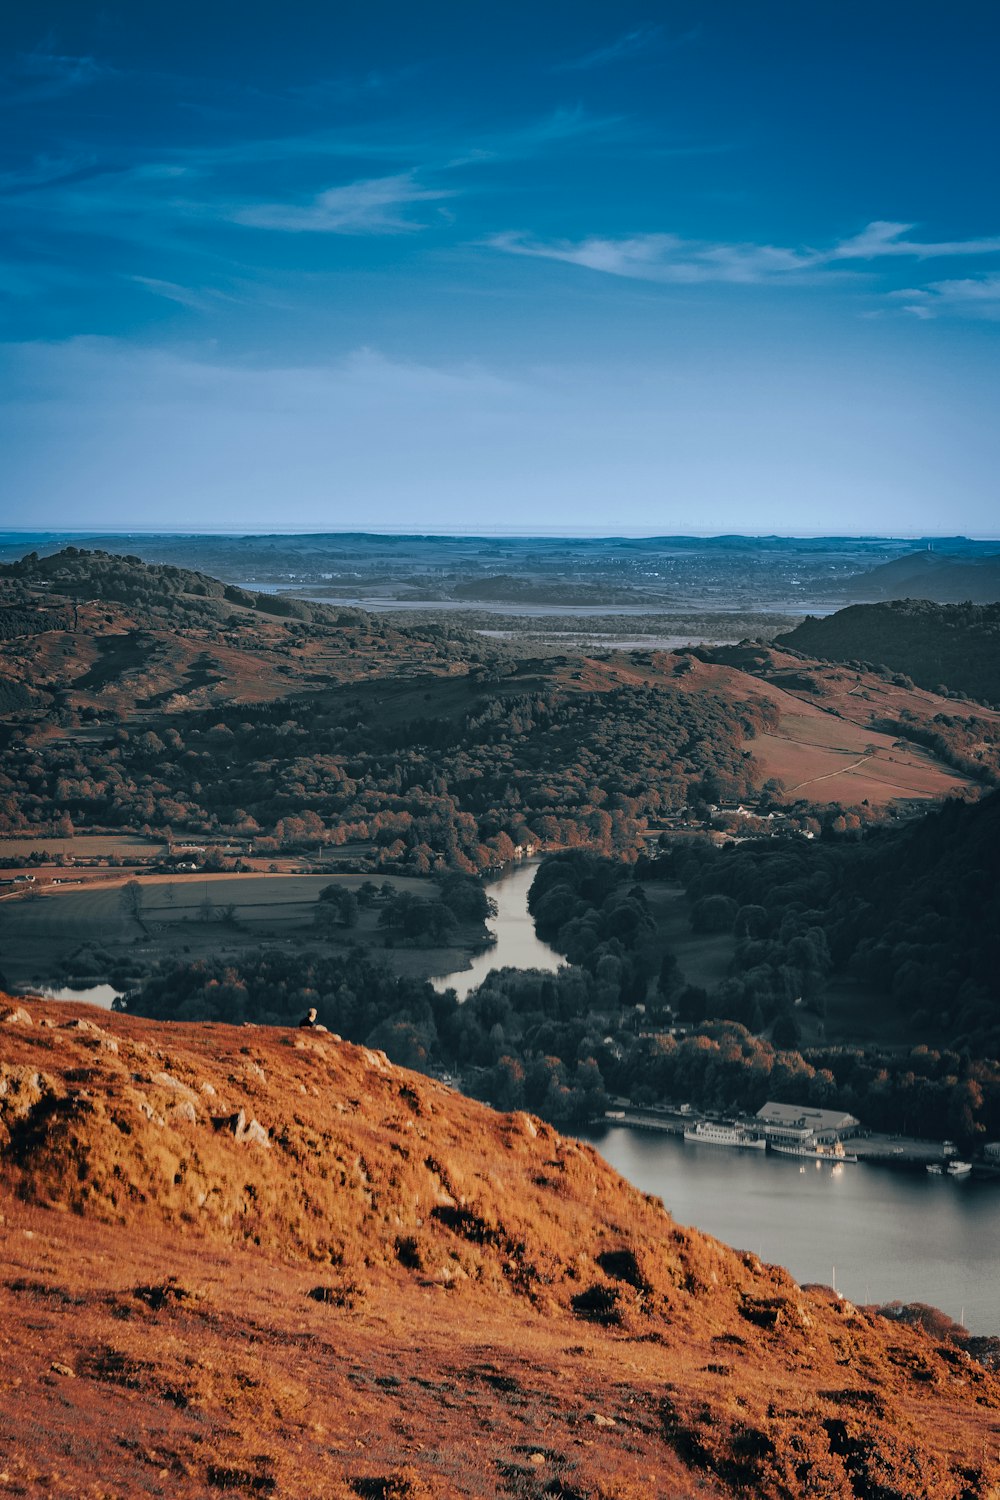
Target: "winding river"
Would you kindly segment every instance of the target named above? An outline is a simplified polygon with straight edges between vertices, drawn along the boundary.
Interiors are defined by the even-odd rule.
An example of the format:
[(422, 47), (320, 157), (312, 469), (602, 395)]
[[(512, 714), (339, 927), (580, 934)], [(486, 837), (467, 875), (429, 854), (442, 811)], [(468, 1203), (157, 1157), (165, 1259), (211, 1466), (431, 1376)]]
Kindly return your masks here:
[(509, 867), (488, 885), (488, 892), (497, 905), (497, 915), (487, 921), (487, 927), (496, 935), (496, 943), (474, 958), (470, 967), (442, 976), (435, 976), (431, 981), (437, 990), (454, 989), (459, 1000), (463, 1000), (495, 969), (509, 967), (556, 971), (566, 960), (537, 937), (527, 906), (527, 897), (537, 866), (537, 861), (527, 861)]

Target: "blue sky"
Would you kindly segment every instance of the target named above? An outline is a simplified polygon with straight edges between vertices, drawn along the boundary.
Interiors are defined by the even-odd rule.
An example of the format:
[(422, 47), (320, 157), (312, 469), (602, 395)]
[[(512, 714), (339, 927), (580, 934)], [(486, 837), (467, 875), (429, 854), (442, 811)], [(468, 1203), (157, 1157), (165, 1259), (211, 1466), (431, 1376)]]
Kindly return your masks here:
[(1, 525), (35, 527), (650, 532), (735, 531), (1000, 534), (998, 389), (1000, 322), (1000, 202), (996, 196), (998, 8), (991, 0), (690, 0), (686, 4), (317, 2), (41, 3), (6, 9), (0, 27), (0, 214)]

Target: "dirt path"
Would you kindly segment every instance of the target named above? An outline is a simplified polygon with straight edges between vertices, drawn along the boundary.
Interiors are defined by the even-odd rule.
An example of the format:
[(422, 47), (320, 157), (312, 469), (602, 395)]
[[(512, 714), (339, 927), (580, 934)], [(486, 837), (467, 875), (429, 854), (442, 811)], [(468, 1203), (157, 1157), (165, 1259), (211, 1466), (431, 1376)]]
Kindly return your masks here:
[(787, 795), (797, 792), (803, 788), (847, 773), (875, 758), (871, 755), (863, 755), (857, 760), (846, 766), (841, 767), (834, 771), (799, 783), (788, 790)]

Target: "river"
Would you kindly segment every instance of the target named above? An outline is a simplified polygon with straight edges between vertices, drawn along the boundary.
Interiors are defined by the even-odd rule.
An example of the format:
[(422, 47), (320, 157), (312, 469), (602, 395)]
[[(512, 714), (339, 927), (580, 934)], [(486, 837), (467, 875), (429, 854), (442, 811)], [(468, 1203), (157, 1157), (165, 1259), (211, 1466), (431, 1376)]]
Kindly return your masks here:
[(454, 989), (459, 1000), (464, 1000), (487, 976), (491, 970), (506, 967), (554, 971), (567, 961), (563, 957), (537, 937), (527, 906), (527, 896), (537, 868), (537, 860), (513, 864), (487, 886), (488, 893), (497, 904), (497, 915), (487, 920), (487, 926), (496, 936), (497, 942), (473, 959), (471, 967), (433, 978), (431, 982), (437, 990)]

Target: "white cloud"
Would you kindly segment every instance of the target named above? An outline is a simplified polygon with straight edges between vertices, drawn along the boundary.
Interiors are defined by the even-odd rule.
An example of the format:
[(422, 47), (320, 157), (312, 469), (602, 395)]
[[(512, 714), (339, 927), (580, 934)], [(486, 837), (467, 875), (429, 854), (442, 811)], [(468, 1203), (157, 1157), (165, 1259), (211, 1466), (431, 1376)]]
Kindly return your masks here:
[(328, 189), (305, 204), (279, 203), (250, 205), (234, 210), (230, 216), (234, 221), (247, 226), (294, 232), (312, 232), (346, 234), (399, 233), (425, 227), (404, 216), (403, 210), (412, 204), (440, 200), (454, 195), (448, 190), (423, 188), (417, 184), (411, 172), (364, 180)]
[(488, 244), (509, 253), (562, 261), (616, 276), (672, 284), (692, 284), (712, 282), (755, 283), (810, 270), (816, 263), (814, 258), (805, 253), (770, 245), (730, 244), (688, 240), (670, 234), (649, 234), (620, 239), (593, 237), (577, 243), (562, 241), (549, 244), (533, 242), (512, 233), (493, 237)]
[(128, 279), (144, 288), (153, 294), (197, 312), (210, 312), (218, 301), (232, 302), (238, 300), (228, 294), (213, 290), (193, 289), (174, 282), (136, 274), (131, 274)]
[(593, 236), (579, 241), (540, 242), (513, 232), (493, 236), (488, 242), (492, 247), (512, 254), (561, 261), (616, 276), (672, 284), (721, 282), (749, 284), (799, 280), (845, 273), (840, 263), (876, 261), (885, 256), (907, 256), (918, 259), (1000, 253), (1000, 237), (941, 242), (922, 242), (901, 238), (913, 226), (876, 220), (855, 236), (824, 249), (741, 242), (687, 240), (673, 234), (649, 233), (617, 239)]
[(901, 311), (926, 321), (948, 314), (988, 321), (1000, 321), (1000, 275), (992, 274), (981, 277), (943, 280), (929, 283), (926, 287), (905, 289), (888, 294), (899, 303)]
[(873, 221), (859, 234), (838, 244), (828, 255), (828, 259), (873, 259), (885, 256), (906, 256), (920, 259), (1000, 253), (1000, 237), (937, 242), (923, 242), (903, 238), (915, 225), (888, 221)]

